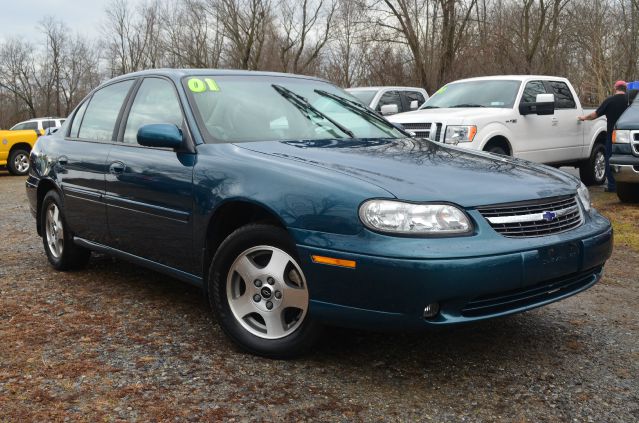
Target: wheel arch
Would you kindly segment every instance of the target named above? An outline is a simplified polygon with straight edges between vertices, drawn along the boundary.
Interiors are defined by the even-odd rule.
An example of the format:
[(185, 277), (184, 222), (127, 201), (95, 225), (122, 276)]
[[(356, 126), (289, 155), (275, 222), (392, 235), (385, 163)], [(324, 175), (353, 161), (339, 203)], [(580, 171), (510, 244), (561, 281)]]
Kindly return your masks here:
[(61, 201), (64, 201), (61, 189), (58, 186), (53, 180), (49, 179), (43, 179), (38, 182), (36, 197), (37, 201), (36, 214), (36, 226), (38, 235), (42, 236), (41, 219), (41, 213), (42, 203), (46, 195), (49, 191), (53, 190), (57, 191), (60, 197)]
[(513, 156), (513, 152), (512, 145), (507, 137), (501, 134), (492, 134), (487, 140), (482, 147), (482, 151), (486, 151), (486, 149), (492, 146), (500, 146), (504, 148), (509, 156)]
[(605, 145), (607, 135), (607, 131), (606, 130), (602, 130), (596, 134), (595, 135), (591, 141), (590, 144), (588, 151), (587, 157), (590, 157), (594, 148), (596, 144), (601, 144)]
[(20, 141), (12, 145), (9, 151), (9, 156), (15, 150), (22, 148), (26, 150), (27, 152), (31, 152), (32, 148), (31, 144), (27, 142)]
[(202, 256), (202, 273), (206, 281), (209, 265), (215, 253), (220, 245), (232, 232), (241, 227), (251, 223), (261, 223), (270, 224), (287, 230), (286, 225), (279, 215), (270, 208), (263, 204), (246, 199), (234, 199), (227, 200), (215, 208), (208, 219), (203, 245), (204, 249)]

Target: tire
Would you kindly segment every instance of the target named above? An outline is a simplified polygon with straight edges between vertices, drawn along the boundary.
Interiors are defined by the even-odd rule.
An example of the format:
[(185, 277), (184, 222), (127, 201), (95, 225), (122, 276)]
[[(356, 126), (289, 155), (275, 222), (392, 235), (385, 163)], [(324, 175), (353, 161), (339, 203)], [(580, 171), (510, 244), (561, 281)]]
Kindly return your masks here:
[(7, 164), (7, 167), (10, 173), (14, 175), (21, 176), (25, 175), (28, 173), (30, 165), (29, 158), (29, 151), (22, 149), (16, 149), (10, 152)]
[(82, 268), (88, 263), (90, 256), (90, 250), (78, 246), (73, 243), (73, 235), (70, 231), (65, 221), (61, 198), (56, 191), (52, 190), (45, 195), (42, 203), (40, 216), (41, 220), (42, 236), (45, 252), (50, 263), (56, 270), (63, 271)]
[(616, 192), (618, 197), (621, 202), (626, 203), (639, 203), (639, 184), (636, 184), (624, 182), (616, 182)]
[(596, 143), (593, 147), (590, 157), (582, 162), (579, 167), (580, 178), (586, 186), (601, 185), (605, 182), (605, 146), (600, 143)]
[(208, 294), (211, 305), (219, 323), (226, 334), (242, 349), (253, 354), (276, 359), (287, 359), (301, 355), (315, 343), (321, 331), (321, 327), (308, 313), (308, 287), (299, 263), (294, 245), (285, 229), (274, 226), (261, 224), (252, 224), (237, 229), (222, 242), (213, 259), (208, 274)]
[(491, 146), (485, 149), (486, 152), (491, 152), (489, 153), (504, 155), (508, 155), (507, 151), (502, 147), (500, 146), (498, 146), (494, 145), (496, 146)]

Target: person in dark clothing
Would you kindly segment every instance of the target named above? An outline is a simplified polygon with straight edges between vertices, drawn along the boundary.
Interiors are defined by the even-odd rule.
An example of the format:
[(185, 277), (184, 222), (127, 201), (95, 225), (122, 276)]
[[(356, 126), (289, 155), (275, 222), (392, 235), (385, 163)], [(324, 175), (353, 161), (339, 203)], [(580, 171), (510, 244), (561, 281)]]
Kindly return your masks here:
[(606, 164), (605, 173), (607, 181), (607, 187), (606, 191), (611, 192), (616, 192), (615, 181), (610, 169), (609, 160), (612, 153), (612, 134), (616, 123), (619, 118), (627, 108), (630, 102), (626, 92), (627, 88), (626, 82), (622, 81), (617, 81), (614, 86), (615, 91), (613, 95), (606, 98), (596, 110), (590, 114), (578, 117), (579, 121), (592, 120), (605, 115), (607, 119), (607, 132), (605, 148), (605, 156)]

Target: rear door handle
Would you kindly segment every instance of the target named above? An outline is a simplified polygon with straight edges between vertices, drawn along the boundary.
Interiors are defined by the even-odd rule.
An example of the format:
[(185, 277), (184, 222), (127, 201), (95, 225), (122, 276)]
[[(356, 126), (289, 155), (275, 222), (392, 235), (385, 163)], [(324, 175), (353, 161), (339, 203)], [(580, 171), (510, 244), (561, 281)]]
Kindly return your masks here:
[(551, 119), (553, 125), (557, 125), (559, 121), (558, 118), (553, 117), (552, 120)]
[(123, 174), (127, 166), (123, 163), (118, 161), (110, 163), (109, 171), (111, 174), (118, 175)]

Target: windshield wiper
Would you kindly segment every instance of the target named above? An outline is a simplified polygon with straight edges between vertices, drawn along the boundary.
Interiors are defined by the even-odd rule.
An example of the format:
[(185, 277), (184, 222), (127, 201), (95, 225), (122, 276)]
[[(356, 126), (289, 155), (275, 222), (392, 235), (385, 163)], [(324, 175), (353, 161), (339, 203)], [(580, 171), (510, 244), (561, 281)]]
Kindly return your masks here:
[(358, 114), (368, 120), (373, 119), (383, 124), (388, 127), (399, 131), (406, 136), (411, 137), (409, 133), (393, 124), (370, 109), (363, 105), (355, 101), (330, 93), (323, 90), (315, 89), (314, 91), (319, 95), (330, 98), (341, 104), (346, 108)]
[(354, 138), (354, 133), (350, 130), (326, 115), (318, 110), (308, 102), (308, 100), (300, 95), (280, 85), (272, 84), (272, 87), (281, 95), (296, 107), (310, 119), (310, 112), (323, 119), (325, 119), (351, 138)]
[(428, 105), (429, 106), (424, 106), (420, 108), (420, 110), (429, 109), (440, 108), (440, 106), (436, 106)]
[(449, 107), (451, 108), (455, 108), (472, 107), (485, 107), (485, 106), (478, 104), (464, 103), (466, 104), (459, 104), (451, 106)]

